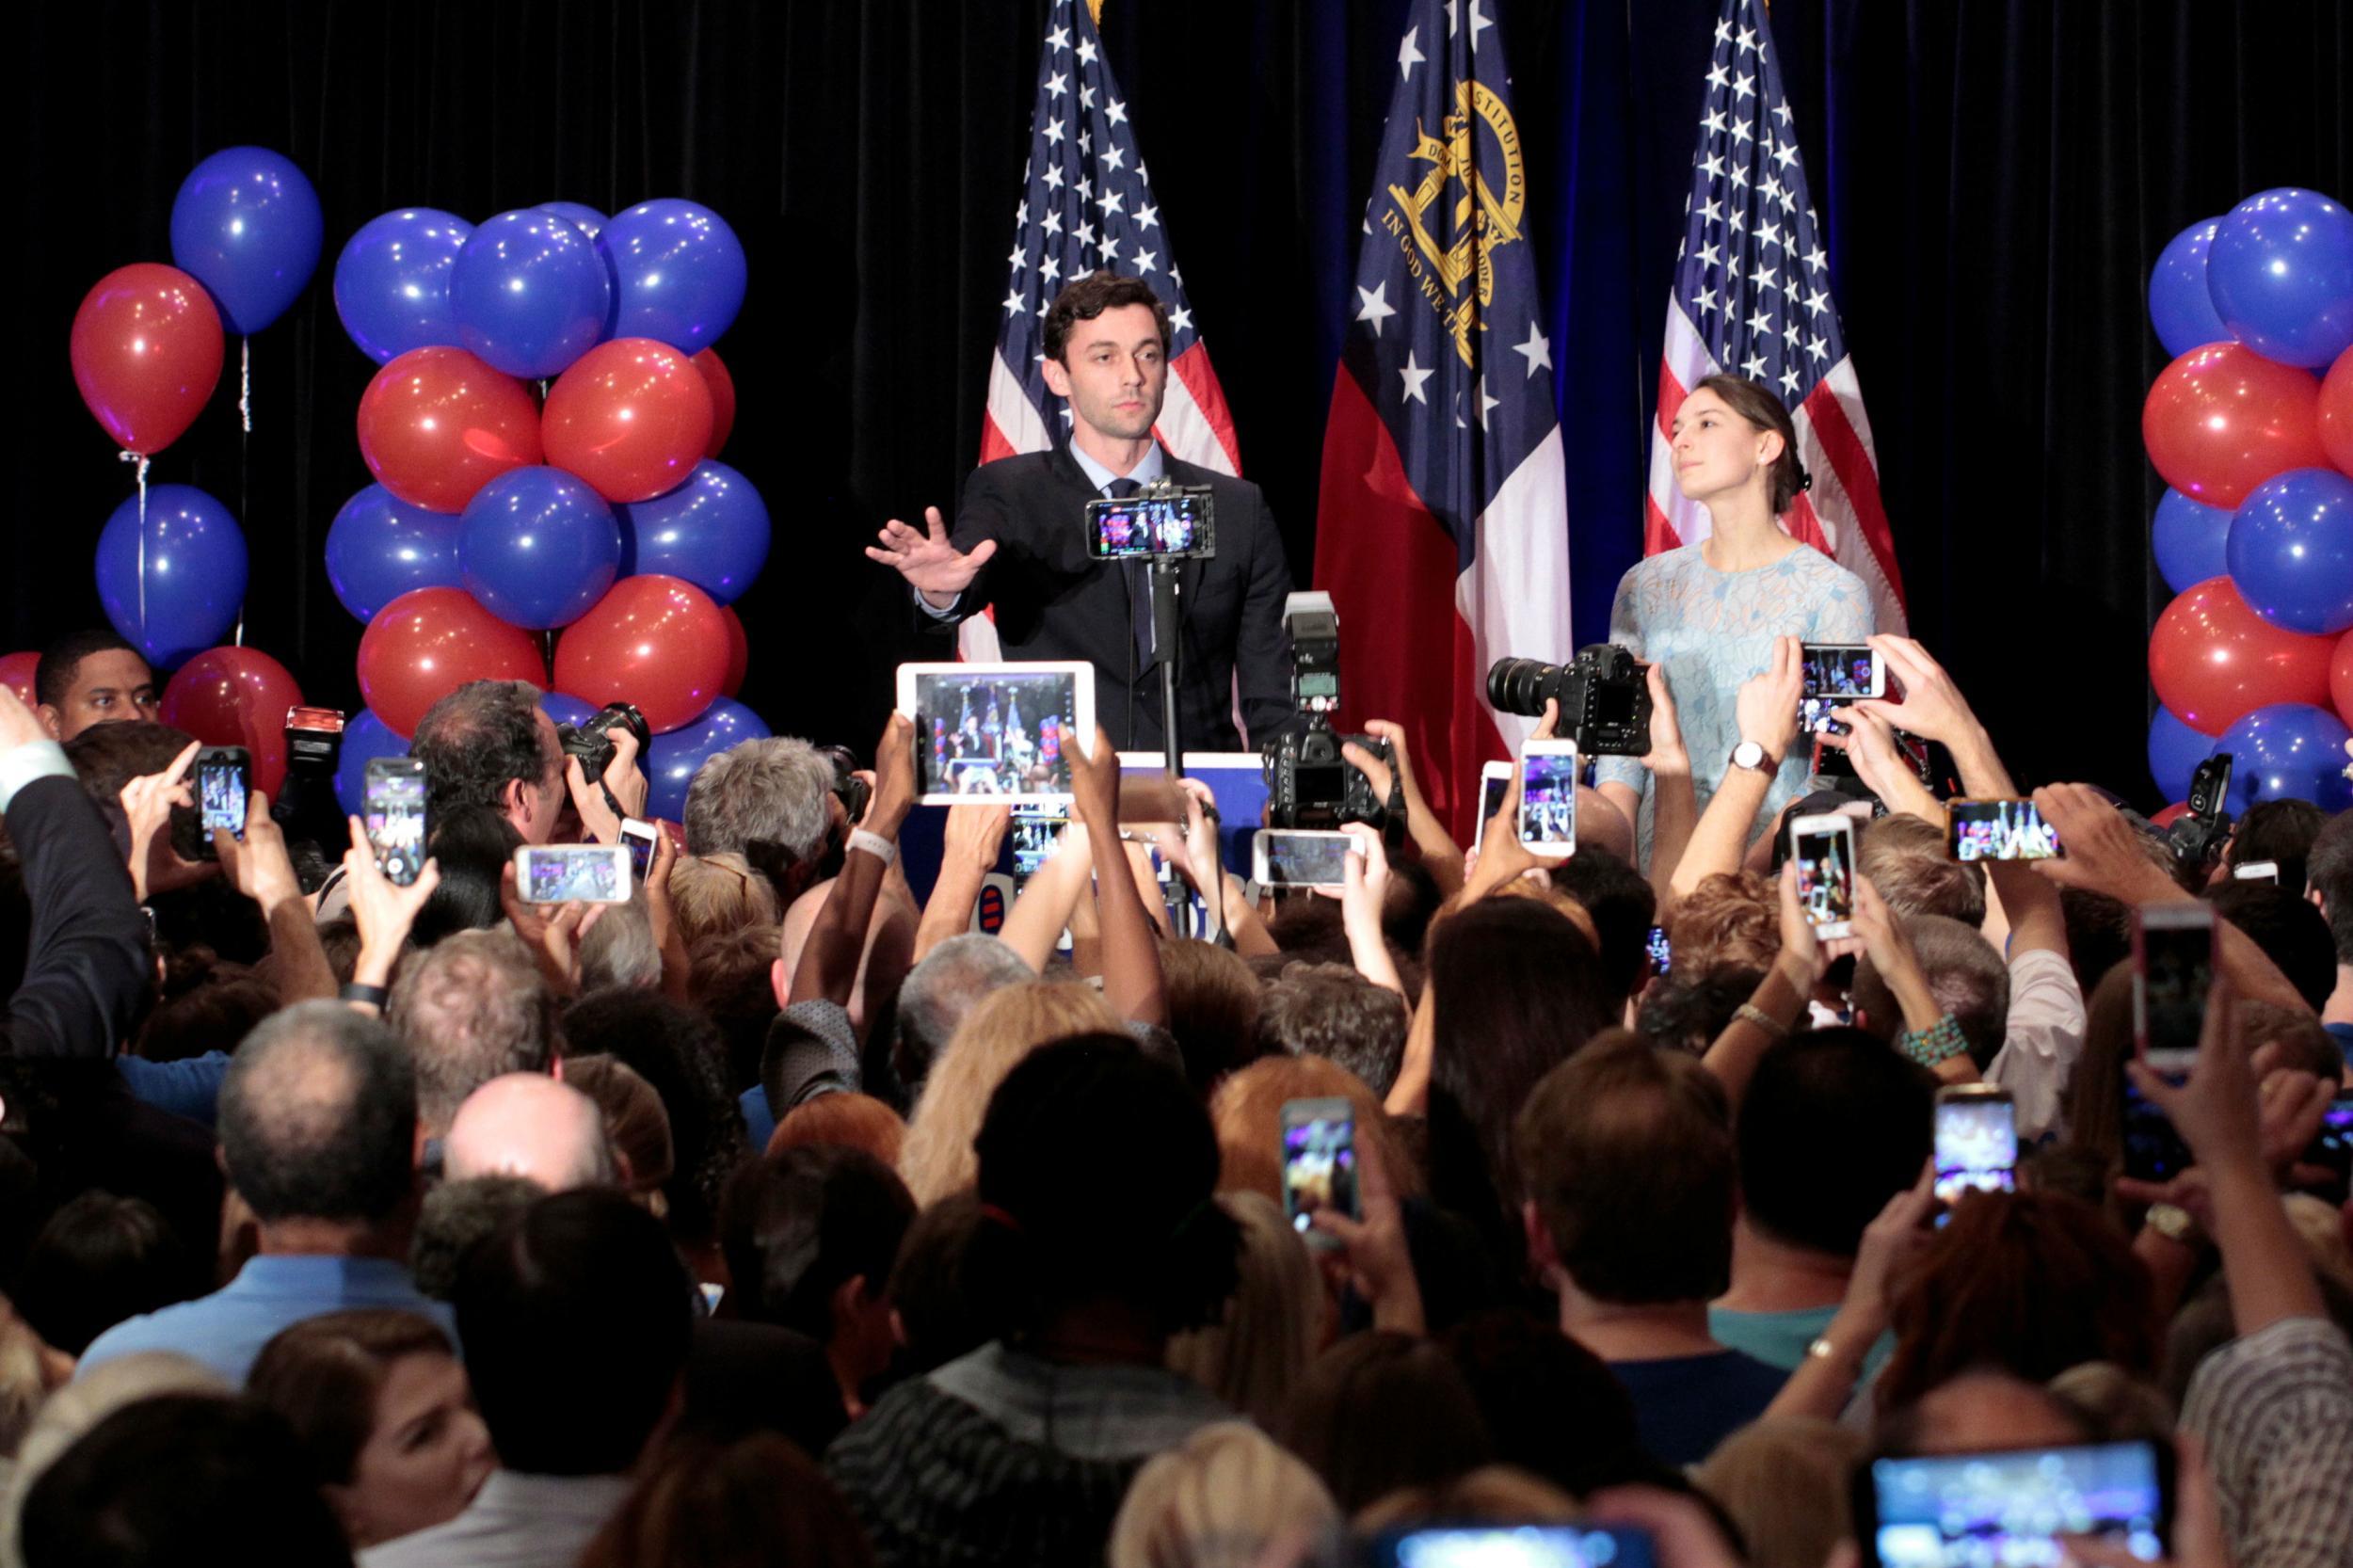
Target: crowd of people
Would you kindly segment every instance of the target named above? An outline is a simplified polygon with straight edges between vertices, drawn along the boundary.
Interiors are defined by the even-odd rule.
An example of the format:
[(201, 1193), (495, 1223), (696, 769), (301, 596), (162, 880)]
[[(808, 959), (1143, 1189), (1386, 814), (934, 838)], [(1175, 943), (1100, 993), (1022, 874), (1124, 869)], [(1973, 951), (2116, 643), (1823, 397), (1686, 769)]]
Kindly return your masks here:
[[(647, 799), (631, 733), (589, 779), (523, 683), (463, 685), (419, 725), (432, 853), (412, 885), (388, 880), (359, 826), (312, 855), (256, 793), (241, 838), (189, 839), (191, 738), (158, 723), (136, 653), (97, 634), (49, 650), (30, 709), (0, 688), (0, 1562), (632, 1565), (1299, 1565), (1354, 1561), (1368, 1541), (1419, 1525), (1597, 1523), (1646, 1535), (1657, 1568), (1823, 1568), (1879, 1558), (1855, 1476), (1888, 1459), (2141, 1441), (2175, 1456), (2158, 1552), (2185, 1568), (2313, 1568), (2353, 1561), (2353, 1288), (2344, 1164), (2320, 1160), (2353, 1041), (2353, 820), (2284, 800), (2249, 809), (2212, 865), (2085, 783), (2031, 792), (2065, 858), (1962, 864), (1895, 729), (1936, 743), (1968, 798), (2021, 795), (1968, 701), (1919, 644), (1871, 638), (1903, 693), (1841, 708), (1858, 827), (1849, 936), (1821, 941), (1801, 904), (1785, 821), (1839, 804), (1782, 790), (1802, 699), (1794, 638), (1718, 715), (1774, 766), (1736, 766), (1698, 800), (1670, 681), (1657, 680), (1640, 790), (1579, 792), (1575, 854), (1539, 861), (1519, 843), (1515, 786), (1469, 856), (1430, 808), (1396, 726), (1390, 761), (1350, 747), (1400, 831), (1357, 825), (1340, 893), (1267, 898), (1224, 869), (1217, 803), (1193, 780), (1164, 824), (1126, 823), (1110, 742), (1068, 746), (1072, 824), (990, 935), (972, 917), (1012, 813), (982, 800), (946, 808), (943, 865), (920, 897), (897, 854), (917, 793), (918, 728), (894, 716), (860, 791), (804, 740), (751, 740), (706, 763), (627, 904), (530, 904), (510, 869), (518, 845), (616, 839)], [(2134, 1053), (2133, 911), (2205, 899), (2217, 918), (2204, 1035), (2187, 1076), (2152, 1074)], [(2013, 1190), (1933, 1192), (1931, 1112), (1940, 1086), (1985, 1080), (2009, 1096), (2021, 1152)], [(1284, 1206), (1287, 1105), (1309, 1099), (1353, 1142), (1302, 1231)], [(2128, 1121), (2154, 1108), (2187, 1155), (2162, 1183), (2124, 1175)], [(2147, 1555), (2139, 1538), (2069, 1546), (2087, 1564)], [(1935, 1561), (2045, 1561), (1964, 1542)], [(1161, 866), (1206, 920), (1173, 920)]]

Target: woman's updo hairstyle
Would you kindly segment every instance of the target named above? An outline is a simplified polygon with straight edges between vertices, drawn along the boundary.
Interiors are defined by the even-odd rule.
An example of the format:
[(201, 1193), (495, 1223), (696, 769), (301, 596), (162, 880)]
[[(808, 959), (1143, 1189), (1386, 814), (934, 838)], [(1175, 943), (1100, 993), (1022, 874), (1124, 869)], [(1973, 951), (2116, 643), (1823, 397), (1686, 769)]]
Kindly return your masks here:
[(1016, 1330), (1038, 1326), (1055, 1308), (1099, 1296), (1116, 1297), (1151, 1313), (1160, 1329), (1172, 1334), (1215, 1321), (1237, 1287), (1240, 1235), (1235, 1221), (1213, 1201), (1221, 1159), (1211, 1123), (1180, 1072), (1147, 1058), (1126, 1034), (1088, 1033), (1040, 1047), (1015, 1067), (993, 1095), (975, 1144), (982, 1218), (968, 1261), (973, 1285)]
[(1691, 391), (1711, 391), (1753, 429), (1780, 434), (1784, 441), (1784, 450), (1769, 471), (1770, 510), (1777, 517), (1786, 512), (1800, 493), (1811, 488), (1812, 478), (1799, 459), (1797, 436), (1791, 417), (1779, 397), (1760, 382), (1726, 374), (1705, 376)]

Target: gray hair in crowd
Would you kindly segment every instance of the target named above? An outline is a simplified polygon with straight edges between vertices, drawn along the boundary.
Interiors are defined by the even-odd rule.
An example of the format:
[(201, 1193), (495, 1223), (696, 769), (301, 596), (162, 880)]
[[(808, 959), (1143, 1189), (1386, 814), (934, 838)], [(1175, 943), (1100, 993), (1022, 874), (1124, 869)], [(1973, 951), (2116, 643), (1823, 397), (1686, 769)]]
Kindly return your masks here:
[(691, 782), (683, 812), (686, 846), (691, 855), (746, 854), (754, 844), (770, 844), (796, 862), (814, 855), (823, 847), (832, 822), (827, 803), (835, 782), (834, 765), (808, 742), (792, 737), (767, 737), (744, 742), (705, 761)]

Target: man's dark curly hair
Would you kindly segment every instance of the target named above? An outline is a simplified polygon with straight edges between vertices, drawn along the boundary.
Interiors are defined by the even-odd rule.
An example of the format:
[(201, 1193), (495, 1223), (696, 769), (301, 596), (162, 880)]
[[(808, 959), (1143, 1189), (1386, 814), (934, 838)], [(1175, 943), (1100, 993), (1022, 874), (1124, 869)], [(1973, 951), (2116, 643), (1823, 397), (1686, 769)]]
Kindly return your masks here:
[(519, 680), (470, 681), (435, 703), (419, 722), (409, 753), (425, 765), (428, 814), (438, 820), (463, 807), (478, 806), (501, 812), (507, 783), (520, 778), (536, 787), (560, 767), (560, 758), (545, 744), (537, 720), (538, 690)]

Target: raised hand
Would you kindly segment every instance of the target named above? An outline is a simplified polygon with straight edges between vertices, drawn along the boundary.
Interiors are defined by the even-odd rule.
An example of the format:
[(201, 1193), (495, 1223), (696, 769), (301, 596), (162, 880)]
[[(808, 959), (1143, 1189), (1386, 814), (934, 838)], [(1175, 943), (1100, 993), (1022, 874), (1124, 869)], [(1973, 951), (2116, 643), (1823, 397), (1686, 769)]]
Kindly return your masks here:
[(1913, 639), (1890, 634), (1873, 635), (1868, 641), (1901, 684), (1905, 696), (1900, 703), (1867, 698), (1855, 706), (1905, 731), (1955, 748), (1968, 741), (1978, 730), (1978, 721), (1953, 680), (1921, 644)]
[(968, 553), (957, 552), (949, 541), (947, 530), (938, 507), (925, 508), (926, 532), (920, 532), (898, 519), (889, 520), (878, 534), (879, 547), (866, 547), (869, 558), (891, 567), (938, 608), (944, 608), (968, 587), (997, 548), (995, 540), (983, 540)]
[(1769, 757), (1778, 761), (1788, 756), (1798, 734), (1802, 690), (1802, 664), (1800, 640), (1792, 635), (1776, 637), (1767, 669), (1741, 685), (1736, 697), (1736, 715), (1739, 736), (1761, 746)]
[(1654, 773), (1689, 768), (1688, 751), (1679, 726), (1678, 715), (1663, 664), (1654, 663), (1645, 667), (1645, 681), (1652, 704), (1650, 728), (1650, 751), (1642, 760)]
[(127, 780), (119, 796), (128, 824), (130, 842), (128, 861), (136, 898), (143, 904), (152, 892), (187, 885), (214, 873), (215, 866), (183, 859), (172, 848), (166, 829), (173, 808), (194, 805), (184, 777), (202, 743), (191, 741), (165, 771)]

